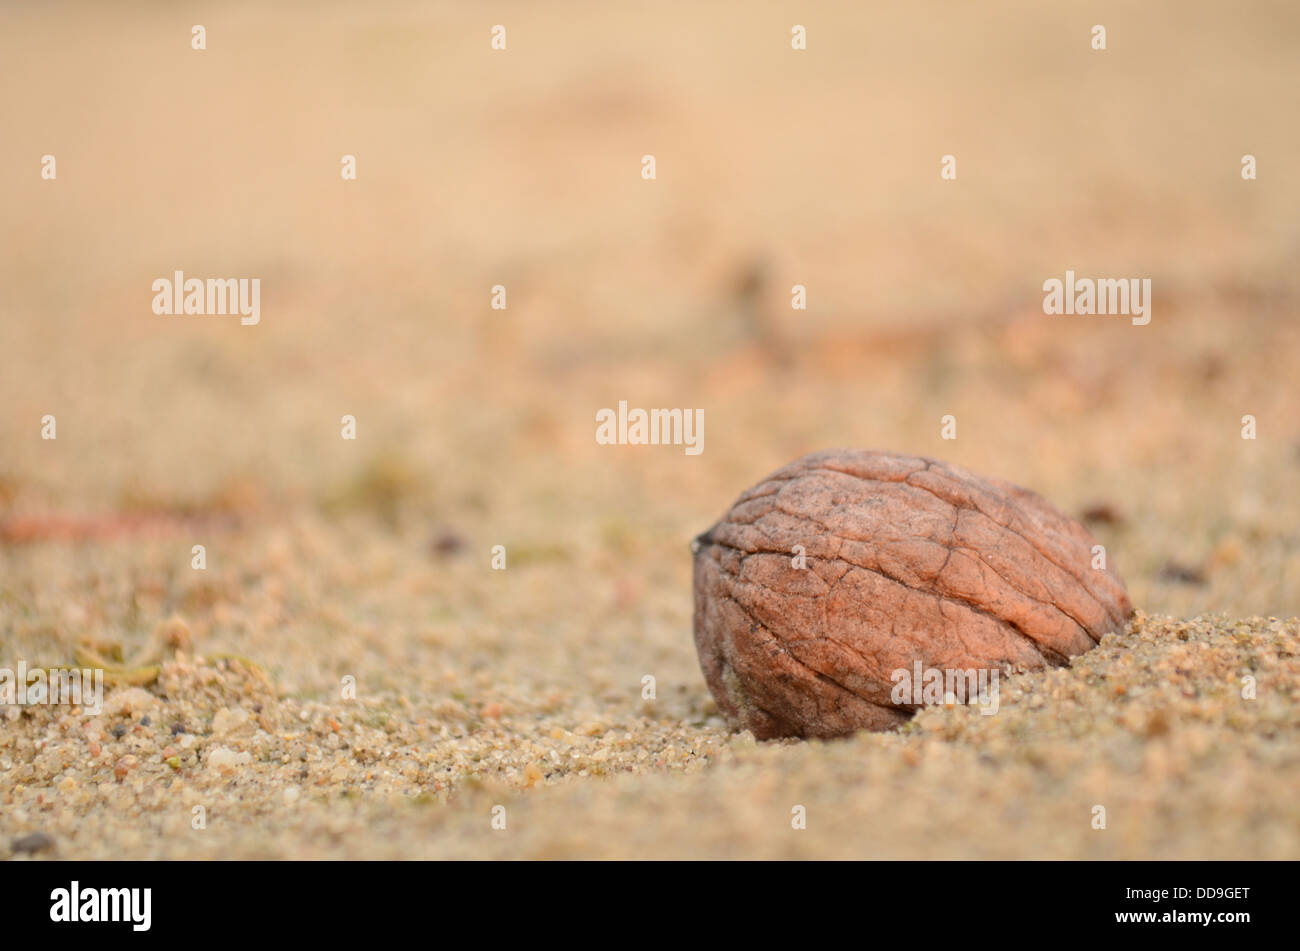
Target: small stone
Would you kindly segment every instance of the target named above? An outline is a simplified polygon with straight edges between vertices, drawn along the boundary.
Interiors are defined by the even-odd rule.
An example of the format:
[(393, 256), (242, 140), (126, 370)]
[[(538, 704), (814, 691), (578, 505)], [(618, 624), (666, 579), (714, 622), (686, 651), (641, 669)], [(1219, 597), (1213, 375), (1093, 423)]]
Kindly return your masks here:
[(756, 739), (753, 733), (747, 729), (734, 734), (729, 741), (729, 745), (736, 749), (746, 749), (756, 747)]
[(120, 783), (138, 763), (137, 757), (131, 754), (127, 754), (118, 760), (114, 768), (114, 775)]
[(208, 756), (208, 768), (225, 773), (251, 762), (251, 754), (246, 751), (238, 752), (222, 747), (218, 747), (211, 750)]
[(214, 717), (212, 727), (214, 735), (221, 736), (236, 731), (246, 724), (250, 718), (250, 714), (241, 708), (224, 708), (218, 711)]
[(52, 849), (55, 844), (54, 839), (49, 835), (43, 832), (37, 832), (15, 839), (11, 843), (11, 850), (16, 854), (33, 854)]

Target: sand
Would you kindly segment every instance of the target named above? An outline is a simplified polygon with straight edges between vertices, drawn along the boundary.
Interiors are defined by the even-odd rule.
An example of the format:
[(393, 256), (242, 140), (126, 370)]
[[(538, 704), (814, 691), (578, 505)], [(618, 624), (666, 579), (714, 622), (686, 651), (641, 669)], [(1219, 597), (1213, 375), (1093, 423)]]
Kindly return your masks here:
[[(816, 6), (804, 60), (790, 60), (788, 15), (738, 4), (512, 10), (510, 51), (493, 60), (486, 23), (468, 8), (396, 4), (381, 9), (224, 7), (202, 55), (151, 4), (103, 10), (91, 4), (0, 10), (0, 101), (14, 147), (0, 150), (0, 205), (11, 223), (0, 248), (0, 667), (71, 665), (91, 651), (122, 668), (99, 717), (34, 705), (0, 718), (0, 855), (113, 858), (362, 857), (1300, 857), (1298, 686), (1300, 407), (1300, 179), (1285, 168), (1300, 142), (1291, 114), (1300, 12), (1278, 3), (1226, 22), (1212, 3), (1105, 8), (998, 1), (990, 8)], [(835, 446), (884, 448), (945, 459), (1037, 490), (1099, 536), (1140, 612), (1133, 626), (1061, 670), (1004, 681), (998, 714), (933, 707), (898, 732), (825, 743), (756, 743), (722, 724), (699, 672), (691, 634), (690, 539), (718, 519), (742, 489), (804, 452)], [(1044, 316), (1041, 284), (1066, 272), (1152, 278), (1152, 322)], [(194, 276), (262, 279), (260, 323), (153, 315), (150, 282), (179, 268)], [(628, 405), (704, 409), (704, 451), (597, 444), (596, 412)], [(1086, 25), (1101, 17), (1111, 30), (1105, 54), (1088, 49)], [(339, 179), (340, 155), (358, 155), (358, 180)], [(958, 180), (938, 179), (944, 153), (958, 155)], [(1259, 180), (1240, 179), (1245, 152), (1259, 155)], [(43, 153), (58, 155), (58, 179), (39, 179)], [(789, 309), (793, 284), (808, 287), (808, 311)], [(644, 153), (658, 155), (658, 180), (640, 179)], [(509, 287), (508, 309), (490, 309), (496, 283)], [(57, 417), (57, 439), (41, 439), (43, 416)]]
[(479, 704), (454, 692), (437, 703), (403, 694), (330, 703), (281, 695), (256, 666), (177, 653), (164, 663), (155, 684), (112, 690), (102, 716), (87, 719), (46, 705), (9, 718), (0, 741), (0, 767), (6, 778), (0, 837), (43, 832), (50, 844), (38, 854), (98, 858), (551, 858), (708, 857), (835, 858), (1294, 858), (1300, 851), (1293, 792), (1300, 783), (1300, 757), (1294, 740), (1300, 700), (1300, 622), (1139, 617), (1125, 636), (1110, 635), (1069, 668), (1003, 679), (995, 715), (958, 704), (928, 707), (900, 731), (827, 741), (756, 743), (750, 733), (728, 734), (699, 693), (632, 705), (613, 696), (578, 723), (559, 698), (514, 696)]

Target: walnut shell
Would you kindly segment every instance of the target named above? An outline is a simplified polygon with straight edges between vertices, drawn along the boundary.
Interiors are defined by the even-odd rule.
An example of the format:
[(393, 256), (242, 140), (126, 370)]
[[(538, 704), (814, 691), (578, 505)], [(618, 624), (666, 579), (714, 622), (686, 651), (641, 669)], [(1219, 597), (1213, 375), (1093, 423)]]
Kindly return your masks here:
[(839, 449), (807, 454), (742, 494), (723, 519), (694, 541), (695, 640), (704, 676), (722, 712), (734, 727), (752, 730), (757, 738), (840, 736), (860, 729), (885, 730), (910, 719), (918, 705), (892, 702), (892, 673), (920, 662), (924, 669), (1034, 669), (1060, 665), (1094, 646), (1106, 632), (1119, 632), (1133, 611), (1122, 581), (1112, 568), (1093, 569), (1093, 536), (1034, 492), (939, 461), (889, 452)]

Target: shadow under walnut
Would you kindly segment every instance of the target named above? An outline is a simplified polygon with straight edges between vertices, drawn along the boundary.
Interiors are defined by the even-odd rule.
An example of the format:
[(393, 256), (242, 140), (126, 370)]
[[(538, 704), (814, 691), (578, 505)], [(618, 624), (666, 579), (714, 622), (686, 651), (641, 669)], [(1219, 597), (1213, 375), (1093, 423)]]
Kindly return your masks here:
[(1100, 568), (1090, 533), (1031, 491), (936, 460), (881, 451), (837, 449), (810, 454), (787, 465), (741, 495), (724, 517), (694, 542), (694, 632), (703, 674), (720, 708), (734, 728), (751, 730), (757, 738), (841, 736), (861, 729), (888, 730), (910, 719), (918, 704), (893, 702), (894, 672), (921, 668), (948, 671), (1034, 669), (1060, 665), (1094, 646), (1106, 633), (1122, 631), (1133, 611), (1123, 583), (1109, 563)]

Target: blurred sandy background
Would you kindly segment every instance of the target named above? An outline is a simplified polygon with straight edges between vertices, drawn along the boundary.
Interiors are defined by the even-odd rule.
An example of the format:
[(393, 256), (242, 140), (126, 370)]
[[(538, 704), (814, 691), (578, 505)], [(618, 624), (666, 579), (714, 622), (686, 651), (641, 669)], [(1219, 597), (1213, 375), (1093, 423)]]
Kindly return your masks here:
[[(0, 665), (68, 663), (82, 641), (140, 651), (163, 618), (182, 616), (190, 641), (144, 698), (89, 726), (42, 709), (0, 724), (0, 837), (48, 830), (62, 855), (1178, 855), (1300, 855), (1300, 816), (1260, 786), (1300, 776), (1294, 626), (1236, 618), (1300, 615), (1300, 356), (1299, 10), (1291, 3), (992, 3), (869, 8), (853, 4), (455, 4), (7, 5), (0, 9), (0, 367)], [(893, 776), (908, 736), (740, 749), (714, 715), (691, 644), (688, 541), (764, 474), (804, 452), (839, 444), (932, 454), (1030, 487), (1090, 522), (1146, 615), (1211, 620), (1150, 622), (1161, 654), (1132, 675), (1157, 705), (1163, 669), (1183, 671), (1202, 700), (1252, 663), (1273, 664), (1272, 699), (1243, 715), (1202, 711), (1151, 731), (1148, 714), (1089, 760), (1113, 797), (1137, 796), (1113, 837), (1056, 834), (1096, 793), (1040, 752), (1096, 731), (1041, 724), (1015, 744), (940, 729), (924, 781)], [(188, 276), (262, 278), (262, 323), (153, 315), (151, 282), (179, 268)], [(1152, 322), (1043, 316), (1041, 283), (1071, 268), (1082, 276), (1151, 278)], [(704, 451), (596, 445), (594, 412), (619, 402), (704, 409)], [(849, 828), (788, 841), (787, 778), (819, 776)], [(986, 755), (1016, 796), (1067, 799), (1022, 816), (953, 792)], [(869, 835), (889, 801), (848, 795), (865, 785), (943, 806)], [(244, 656), (266, 672), (260, 687), (193, 657)], [(495, 801), (533, 818), (493, 839), (485, 815)], [(253, 764), (223, 773), (207, 762), (214, 748), (252, 752)], [(1169, 659), (1190, 636), (1220, 660), (1203, 666)], [(195, 801), (223, 818), (191, 831)], [(1111, 692), (1079, 698), (1092, 723)], [(790, 50), (791, 24), (808, 27), (808, 51)], [(808, 312), (789, 309), (794, 283), (808, 286)], [(340, 180), (341, 155), (357, 155), (358, 181)], [(492, 24), (508, 27), (508, 51), (489, 49)], [(1240, 179), (1242, 154), (1258, 156), (1259, 180)], [(208, 571), (190, 570), (192, 544), (207, 545)], [(939, 180), (941, 155), (957, 156), (957, 181)], [(508, 287), (508, 310), (489, 309), (491, 285)], [(344, 675), (357, 678), (359, 701), (337, 699)], [(508, 547), (508, 570), (488, 569), (494, 544)], [(191, 24), (207, 27), (207, 51), (190, 50)], [(1090, 50), (1092, 24), (1107, 26), (1108, 50)], [(357, 416), (359, 439), (340, 439), (342, 415)], [(39, 178), (44, 153), (57, 156), (57, 181)], [(656, 155), (658, 180), (641, 180), (642, 154)], [(58, 440), (39, 438), (44, 414), (58, 417)], [(942, 415), (957, 417), (958, 439), (939, 438)], [(644, 675), (657, 677), (658, 700), (640, 700)], [(1240, 438), (1244, 414), (1257, 417), (1258, 440)]]

